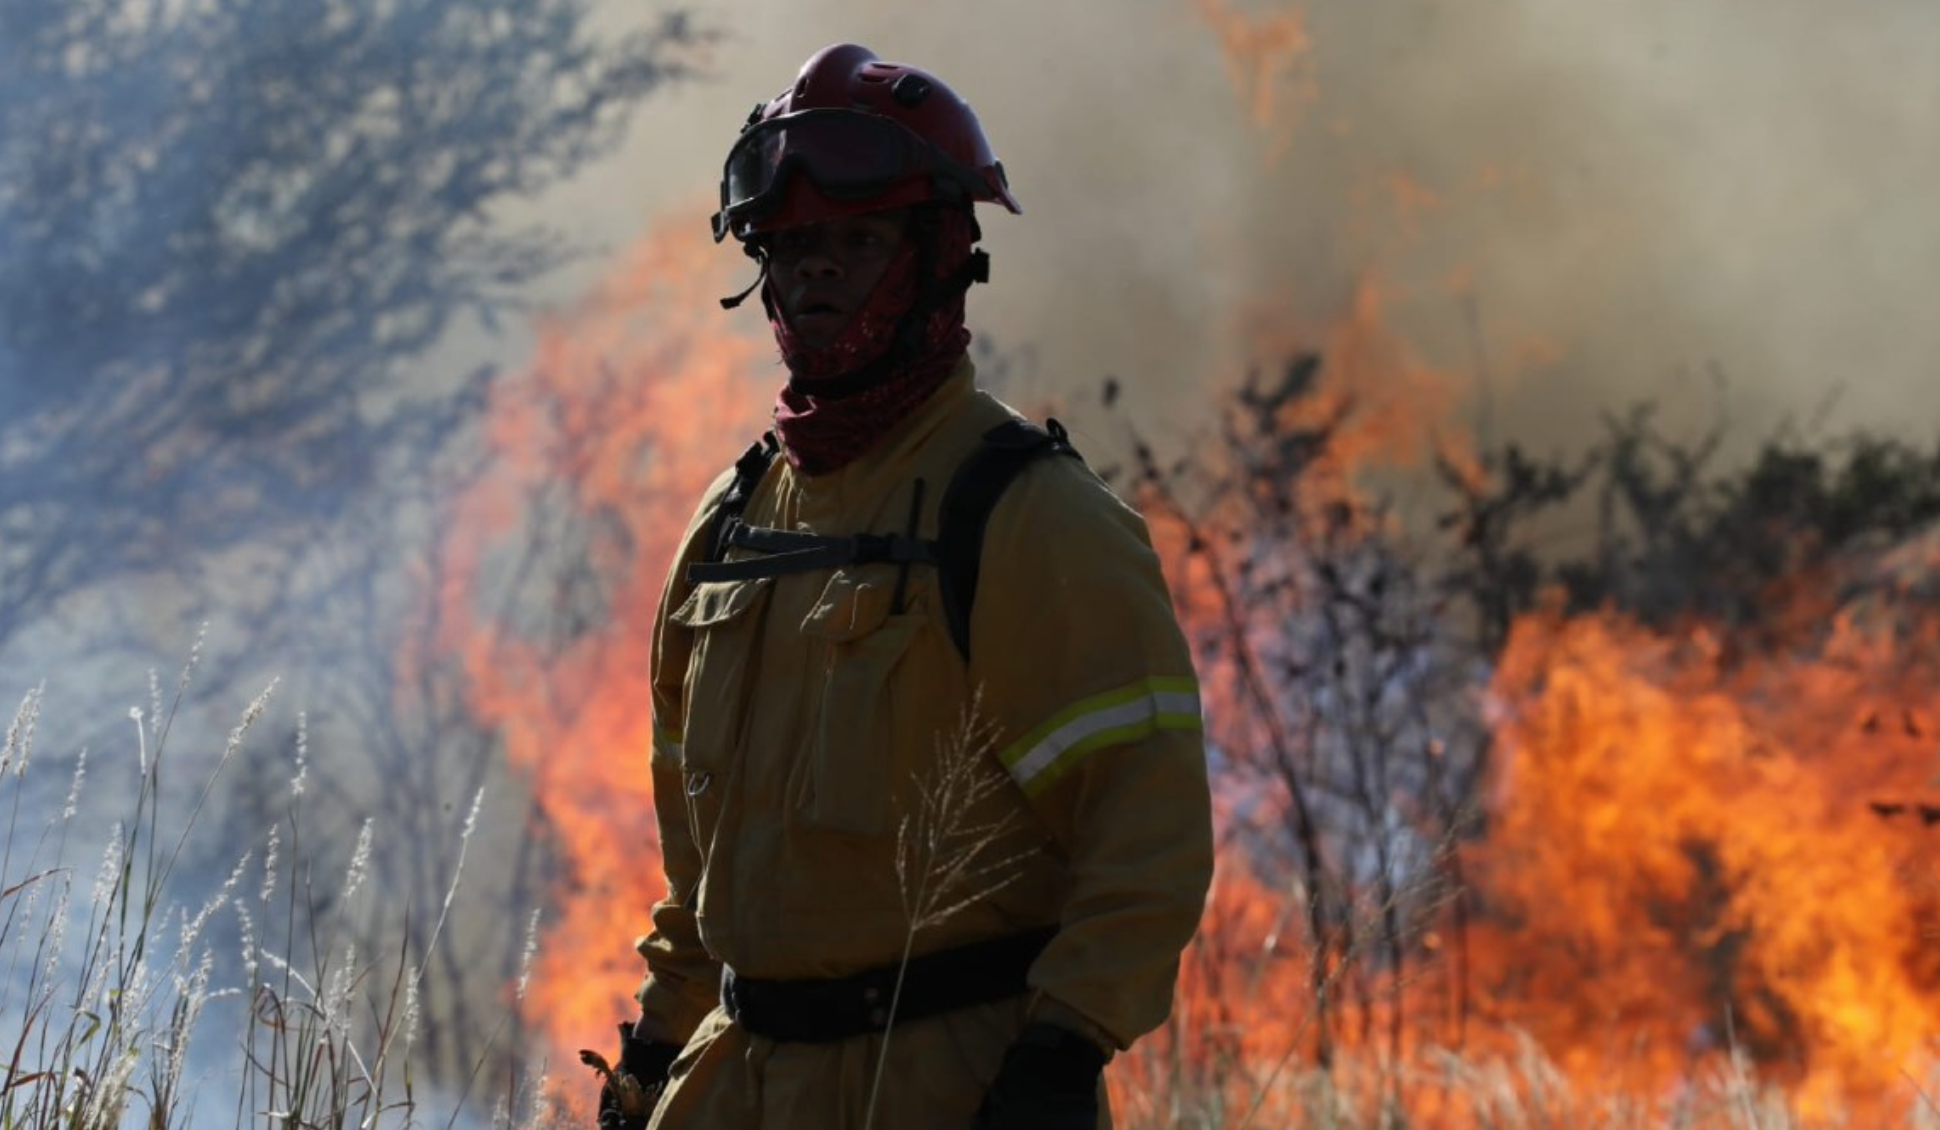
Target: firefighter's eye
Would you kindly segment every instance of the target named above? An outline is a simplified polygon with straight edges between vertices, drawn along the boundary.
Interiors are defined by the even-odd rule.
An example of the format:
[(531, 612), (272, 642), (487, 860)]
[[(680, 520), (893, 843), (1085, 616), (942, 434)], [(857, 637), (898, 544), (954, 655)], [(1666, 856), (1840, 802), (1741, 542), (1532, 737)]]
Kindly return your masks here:
[(892, 247), (895, 241), (891, 233), (873, 226), (860, 228), (850, 236), (850, 245), (857, 250), (872, 253), (880, 253)]

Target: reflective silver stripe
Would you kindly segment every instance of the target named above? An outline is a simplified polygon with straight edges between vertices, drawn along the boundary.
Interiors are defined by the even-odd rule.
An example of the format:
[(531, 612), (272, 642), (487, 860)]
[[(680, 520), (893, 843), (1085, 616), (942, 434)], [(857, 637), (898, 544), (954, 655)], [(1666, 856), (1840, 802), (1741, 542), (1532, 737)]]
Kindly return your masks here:
[(1188, 679), (1152, 679), (1081, 702), (1047, 732), (1036, 733), (999, 757), (1017, 782), (1028, 792), (1038, 792), (1095, 749), (1136, 740), (1162, 730), (1201, 730), (1200, 705), (1195, 683)]

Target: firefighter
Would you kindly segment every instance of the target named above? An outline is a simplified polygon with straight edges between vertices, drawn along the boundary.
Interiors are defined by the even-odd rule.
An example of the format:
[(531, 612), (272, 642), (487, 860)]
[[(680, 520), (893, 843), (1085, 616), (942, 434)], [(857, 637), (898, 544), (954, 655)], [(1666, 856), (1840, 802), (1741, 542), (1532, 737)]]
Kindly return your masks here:
[(715, 238), (736, 240), (758, 266), (757, 286), (789, 375), (774, 404), (774, 431), (707, 490), (673, 562), (654, 628), (652, 787), (668, 887), (637, 947), (648, 969), (601, 1098), (601, 1126), (688, 1130), (832, 1128), (1083, 1130), (1110, 1126), (1101, 1073), (1108, 1060), (1167, 1017), (1180, 953), (1195, 931), (1212, 871), (1211, 819), (1197, 682), (1145, 524), (1075, 454), (1060, 428), (1038, 429), (976, 385), (964, 325), (964, 292), (987, 273), (974, 204), (1021, 211), (970, 107), (936, 76), (845, 43), (814, 54), (788, 89), (752, 112), (725, 161)]

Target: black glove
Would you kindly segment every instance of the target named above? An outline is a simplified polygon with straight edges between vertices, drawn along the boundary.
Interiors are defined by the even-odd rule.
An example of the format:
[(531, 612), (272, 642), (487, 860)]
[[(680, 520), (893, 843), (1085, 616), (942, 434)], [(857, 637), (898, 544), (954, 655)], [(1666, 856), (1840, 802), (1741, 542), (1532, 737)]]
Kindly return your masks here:
[(1108, 1056), (1094, 1042), (1070, 1030), (1042, 1021), (1028, 1024), (1006, 1052), (1001, 1065), (977, 1112), (972, 1130), (1095, 1130), (1100, 1115), (1097, 1094), (1100, 1077)]
[(622, 1022), (618, 1027), (621, 1038), (621, 1052), (617, 1067), (611, 1067), (602, 1055), (590, 1050), (581, 1050), (580, 1059), (602, 1076), (597, 1122), (601, 1130), (644, 1130), (661, 1091), (665, 1086), (671, 1065), (683, 1049), (680, 1045), (640, 1039), (634, 1035), (634, 1024)]

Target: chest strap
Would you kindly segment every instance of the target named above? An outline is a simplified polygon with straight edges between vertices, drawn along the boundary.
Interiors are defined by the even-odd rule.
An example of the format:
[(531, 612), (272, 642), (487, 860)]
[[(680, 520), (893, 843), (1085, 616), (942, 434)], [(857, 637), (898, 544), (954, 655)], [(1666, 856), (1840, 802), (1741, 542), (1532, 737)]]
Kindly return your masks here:
[(936, 543), (925, 539), (865, 533), (842, 536), (819, 535), (744, 525), (737, 521), (727, 528), (723, 547), (743, 549), (762, 556), (730, 561), (697, 562), (689, 566), (688, 579), (695, 582), (739, 581), (835, 568), (846, 565), (885, 562), (901, 564), (934, 564), (937, 560)]
[[(916, 538), (924, 485), (920, 478), (914, 485), (907, 534), (820, 535), (749, 526), (741, 517), (779, 451), (773, 432), (749, 448), (735, 464), (733, 478), (705, 533), (706, 557), (689, 564), (685, 577), (690, 583), (752, 580), (874, 562), (888, 562), (900, 565), (893, 608), (900, 613), (910, 565), (935, 567), (946, 621), (959, 654), (967, 661), (970, 653), (970, 618), (978, 585), (986, 526), (1000, 496), (1025, 468), (1043, 457), (1057, 455), (1082, 459), (1059, 422), (1050, 419), (1044, 429), (1015, 418), (985, 431), (977, 448), (956, 469), (940, 504), (938, 536), (935, 540)], [(757, 555), (734, 561), (725, 560), (730, 547)]]

